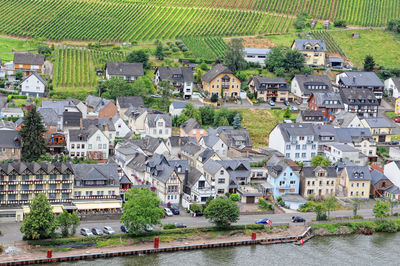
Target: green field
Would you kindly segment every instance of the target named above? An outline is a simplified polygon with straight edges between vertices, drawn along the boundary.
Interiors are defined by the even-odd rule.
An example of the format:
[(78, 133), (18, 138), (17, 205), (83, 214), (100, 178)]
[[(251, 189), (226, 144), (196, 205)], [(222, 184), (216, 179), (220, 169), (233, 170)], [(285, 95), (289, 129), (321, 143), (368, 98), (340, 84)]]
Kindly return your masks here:
[[(349, 59), (358, 67), (362, 67), (364, 59), (367, 55), (372, 55), (377, 65), (389, 68), (398, 68), (400, 64), (400, 41), (394, 39), (392, 35), (383, 31), (377, 30), (357, 30), (353, 31), (331, 31), (330, 34), (336, 41), (344, 51)], [(360, 39), (352, 39), (352, 32), (360, 32)]]
[(0, 33), (17, 36), (40, 37), (52, 40), (90, 40), (123, 42), (130, 41), (142, 41), (160, 39), (175, 39), (183, 37), (222, 36), (238, 36), (275, 33), (284, 33), (292, 30), (292, 24), (297, 12), (304, 11), (311, 18), (335, 20), (344, 19), (348, 24), (366, 26), (384, 26), (388, 20), (399, 17), (400, 1), (396, 0), (299, 0), (244, 0), (240, 1), (232, 0), (174, 0), (170, 1), (164, 0), (1, 0), (0, 5)]
[(196, 57), (204, 58), (209, 59), (214, 59), (218, 57), (221, 58), (223, 57), (227, 46), (224, 40), (220, 37), (211, 37), (201, 38), (187, 37), (182, 39), (185, 44), (192, 52)]
[(12, 61), (14, 56), (12, 52), (23, 51), (31, 50), (35, 50), (36, 48), (35, 44), (28, 42), (24, 40), (21, 40), (9, 38), (0, 37), (0, 57), (3, 61), (3, 63), (5, 62)]

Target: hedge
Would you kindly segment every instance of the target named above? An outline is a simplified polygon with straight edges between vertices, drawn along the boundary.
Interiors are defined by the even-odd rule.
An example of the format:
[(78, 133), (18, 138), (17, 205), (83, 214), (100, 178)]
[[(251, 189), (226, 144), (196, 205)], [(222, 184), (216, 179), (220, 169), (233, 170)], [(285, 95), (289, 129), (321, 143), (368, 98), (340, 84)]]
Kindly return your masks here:
[(8, 100), (15, 99), (27, 99), (27, 95), (19, 95), (11, 94), (13, 95), (8, 95)]

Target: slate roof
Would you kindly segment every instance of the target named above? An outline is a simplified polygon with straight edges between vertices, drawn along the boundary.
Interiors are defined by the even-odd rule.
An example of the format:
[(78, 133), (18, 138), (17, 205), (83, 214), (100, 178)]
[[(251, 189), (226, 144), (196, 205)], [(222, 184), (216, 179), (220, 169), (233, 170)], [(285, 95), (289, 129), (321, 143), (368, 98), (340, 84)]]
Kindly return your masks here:
[[(362, 88), (353, 88), (349, 89), (347, 88), (343, 88), (341, 89), (340, 90), (340, 94), (342, 98), (343, 103), (350, 105), (364, 105), (375, 106), (379, 106), (379, 104), (376, 98), (374, 93), (371, 90)], [(350, 102), (350, 99), (354, 99), (355, 101), (354, 103)], [(361, 100), (366, 100), (366, 102), (361, 102)]]
[(396, 126), (394, 126), (388, 121), (385, 118), (381, 117), (377, 117), (375, 118), (364, 118), (364, 121), (367, 123), (370, 128), (393, 128)]
[(340, 112), (336, 117), (335, 122), (334, 120), (335, 125), (338, 125), (344, 128), (347, 128), (357, 115), (356, 113), (342, 112)]
[(132, 184), (132, 181), (125, 175), (124, 175), (120, 178), (119, 183), (122, 184)]
[(181, 124), (181, 128), (184, 129), (182, 130), (188, 134), (194, 129), (203, 129), (200, 124), (199, 124), (195, 118), (190, 118), (190, 119)]
[(175, 171), (174, 167), (170, 165), (170, 164), (163, 155), (155, 154), (154, 154), (152, 158), (146, 161), (146, 166), (150, 168), (150, 174), (155, 178), (165, 184), (174, 172)]
[(289, 142), (291, 141), (290, 137), (292, 136), (296, 137), (297, 136), (316, 136), (316, 135), (313, 128), (313, 124), (309, 123), (283, 123), (278, 125), (278, 126), (285, 141), (285, 142)]
[(303, 177), (308, 178), (315, 178), (316, 176), (316, 170), (321, 169), (321, 168), (327, 172), (327, 176), (324, 177), (331, 178), (337, 178), (337, 173), (335, 167), (331, 166), (327, 167), (329, 166), (304, 166), (302, 170)]
[(186, 143), (182, 148), (182, 151), (192, 156), (194, 156), (196, 154), (200, 151), (201, 151), (202, 147), (199, 145), (194, 143), (188, 142), (190, 143)]
[(146, 169), (146, 162), (148, 159), (148, 157), (142, 153), (136, 152), (131, 160), (128, 162), (127, 167), (128, 167), (135, 170), (140, 172), (144, 172)]
[(144, 76), (143, 64), (141, 63), (129, 63), (111, 62), (107, 62), (106, 67), (107, 71), (109, 75), (128, 76), (133, 76), (137, 77), (140, 76)]
[(103, 98), (92, 95), (88, 95), (85, 101), (86, 105), (89, 107), (94, 108), (99, 104), (102, 99)]
[(191, 167), (190, 168), (189, 164), (187, 160), (169, 160), (168, 162), (170, 166), (174, 168), (176, 172), (176, 173), (181, 174), (185, 174), (186, 169), (187, 170), (190, 171)]
[(344, 72), (343, 74), (347, 75), (339, 78), (339, 80), (347, 87), (371, 87), (369, 86), (376, 87), (383, 87), (384, 85), (383, 83), (374, 72)]
[[(220, 137), (223, 138), (229, 147), (238, 147), (236, 148), (245, 147), (252, 147), (252, 142), (248, 131), (244, 128), (240, 129), (230, 129), (224, 130), (220, 133)], [(237, 141), (241, 142), (245, 143), (240, 145), (236, 144)]]
[(400, 194), (400, 190), (399, 187), (398, 187), (394, 185), (385, 190), (385, 192), (396, 194)]
[(219, 161), (219, 164), (223, 166), (228, 172), (230, 176), (231, 181), (232, 179), (236, 181), (237, 178), (241, 178), (244, 177), (246, 178), (250, 176), (250, 171), (251, 169), (249, 161), (245, 160), (222, 160), (224, 161)]
[(289, 89), (287, 85), (286, 79), (282, 78), (273, 77), (269, 77), (255, 76), (252, 80), (254, 81), (254, 85), (256, 90), (259, 91), (263, 91), (267, 90), (267, 88), (266, 84), (280, 84), (284, 85), (283, 87), (279, 87), (278, 91), (288, 91)]
[(12, 114), (17, 113), (23, 116), (24, 114), (22, 108), (18, 107), (5, 107), (0, 109), (0, 113), (5, 114), (10, 114), (10, 113)]
[(374, 185), (380, 181), (383, 180), (389, 180), (384, 174), (376, 170), (374, 170), (370, 173), (371, 177), (371, 184)]
[(283, 158), (280, 158), (276, 156), (272, 156), (268, 161), (266, 165), (266, 167), (268, 171), (268, 173), (271, 177), (275, 178), (279, 177), (283, 170), (290, 166), (288, 164)]
[(395, 77), (391, 78), (394, 84), (397, 89), (400, 89), (400, 77)]
[(214, 135), (209, 135), (207, 136), (203, 136), (202, 138), (204, 142), (205, 145), (210, 148), (214, 148), (212, 147), (221, 139), (218, 136)]
[(67, 131), (69, 132), (68, 133), (69, 139), (71, 142), (78, 142), (76, 141), (86, 142), (88, 138), (88, 132), (86, 130), (80, 129), (71, 129)]
[[(75, 181), (80, 180), (80, 181), (97, 180), (113, 181), (113, 184), (103, 185), (106, 186), (119, 187), (118, 164), (73, 164), (72, 167), (75, 177)], [(83, 183), (78, 187), (84, 187)], [(77, 187), (77, 182), (75, 182), (74, 186)]]
[(14, 61), (13, 59), (14, 64), (18, 64), (37, 65), (43, 65), (45, 60), (45, 56), (41, 54), (20, 53), (15, 53), (14, 56)]
[(21, 148), (21, 138), (18, 131), (16, 130), (11, 130), (3, 129), (1, 130), (0, 131), (0, 147), (3, 148)]
[(210, 159), (215, 153), (212, 149), (206, 148), (208, 149), (206, 149), (202, 152), (200, 154), (198, 158), (199, 161), (203, 163)]
[(129, 140), (129, 142), (139, 147), (144, 151), (146, 152), (147, 151), (153, 154), (158, 147), (159, 147), (162, 142), (163, 141), (150, 136), (146, 136), (140, 139), (135, 139)]
[(122, 108), (128, 108), (131, 106), (138, 108), (139, 107), (143, 108), (145, 107), (143, 99), (141, 96), (125, 96), (123, 97), (117, 97), (117, 101), (121, 109)]
[(42, 120), (45, 126), (57, 126), (58, 122), (58, 116), (55, 110), (50, 108), (38, 108), (38, 112), (41, 114), (42, 118)]
[[(319, 51), (326, 52), (327, 50), (326, 45), (324, 40), (320, 39), (295, 39), (294, 42), (296, 48), (300, 51), (312, 51), (321, 52)], [(313, 46), (317, 44), (320, 46), (319, 49), (315, 50), (316, 49), (306, 49), (306, 45), (308, 44), (310, 44)]]
[(169, 138), (170, 142), (172, 148), (177, 147), (181, 147), (185, 145), (189, 142), (193, 143), (197, 143), (196, 138), (194, 137), (184, 137), (176, 136), (172, 136)]
[(174, 108), (175, 109), (184, 109), (186, 107), (187, 103), (185, 102), (172, 102), (171, 104)]
[(220, 161), (208, 160), (203, 166), (204, 171), (205, 171), (213, 175), (217, 173), (223, 166), (218, 162)]
[(65, 108), (68, 107), (74, 107), (75, 105), (72, 100), (65, 100), (61, 101), (42, 101), (42, 108), (48, 108), (53, 109), (60, 117), (65, 112)]
[[(326, 93), (327, 92), (332, 91), (332, 87), (331, 80), (328, 75), (295, 75), (295, 79), (296, 79), (299, 85), (299, 87), (301, 91), (304, 95), (310, 95), (315, 92), (322, 92)], [(327, 86), (327, 89), (308, 89), (305, 87), (309, 85), (323, 85)]]
[(63, 125), (65, 126), (80, 127), (80, 121), (82, 117), (82, 113), (80, 112), (69, 112), (65, 111), (64, 113), (63, 111)]
[[(16, 126), (14, 122), (5, 120), (0, 120), (0, 130), (7, 129), (16, 129)], [(23, 121), (23, 118), (19, 118), (22, 119)]]
[(262, 55), (268, 55), (271, 50), (272, 49), (268, 49), (252, 48), (245, 48), (244, 47), (243, 52), (247, 54)]
[(177, 82), (194, 82), (194, 78), (192, 69), (188, 67), (158, 67), (156, 71), (156, 73), (158, 69), (159, 75), (161, 80), (169, 80)]
[[(315, 98), (316, 105), (320, 108), (328, 108), (343, 109), (344, 107), (344, 105), (341, 98), (339, 94), (332, 92), (322, 93), (316, 92), (318, 93), (313, 93), (313, 94)], [(333, 102), (337, 101), (336, 102), (336, 103)]]
[(22, 83), (26, 80), (30, 78), (31, 76), (35, 76), (38, 80), (46, 86), (47, 82), (38, 74), (37, 73), (35, 70), (33, 73), (32, 71), (32, 74), (24, 78), (21, 82)]
[(93, 119), (82, 119), (82, 124), (83, 128), (89, 128), (90, 126), (94, 126), (98, 128), (102, 131), (107, 131), (106, 128), (107, 125), (108, 127), (108, 131), (115, 131), (115, 127), (113, 121), (107, 118), (97, 118)]
[(150, 128), (152, 128), (156, 127), (156, 124), (158, 120), (163, 119), (165, 122), (165, 127), (170, 127), (172, 126), (172, 122), (171, 115), (169, 114), (148, 114), (146, 118), (147, 123)]
[(58, 170), (59, 173), (64, 174), (72, 174), (72, 164), (68, 162), (64, 163), (60, 162), (56, 162), (52, 163), (48, 162), (33, 163), (23, 162), (14, 162), (12, 163), (8, 163), (0, 164), (0, 169), (4, 171), (5, 173), (10, 174), (14, 169), (20, 176), (26, 170), (30, 171), (32, 174), (36, 174), (40, 171), (38, 170), (42, 170), (46, 173), (49, 174), (54, 170)]
[(203, 174), (200, 171), (195, 168), (190, 171), (189, 171), (186, 182), (186, 186), (191, 187), (193, 187), (198, 181)]
[(372, 180), (371, 179), (371, 177), (368, 166), (346, 166), (345, 168), (348, 174), (349, 180), (354, 181)]
[(222, 74), (233, 74), (233, 72), (227, 67), (222, 64), (218, 64), (213, 67), (205, 74), (201, 77), (202, 80), (206, 82), (210, 82), (219, 75)]
[(368, 139), (372, 140), (372, 136), (370, 130), (366, 128), (336, 128), (336, 140), (343, 143), (349, 143), (353, 142), (353, 141), (357, 143), (362, 139)]
[(352, 146), (351, 146), (347, 144), (335, 144), (331, 145), (331, 146), (338, 150), (342, 151), (343, 152), (356, 152), (360, 151), (358, 150)]
[(323, 114), (321, 110), (302, 110), (300, 113), (300, 114), (303, 118), (306, 117), (323, 117)]

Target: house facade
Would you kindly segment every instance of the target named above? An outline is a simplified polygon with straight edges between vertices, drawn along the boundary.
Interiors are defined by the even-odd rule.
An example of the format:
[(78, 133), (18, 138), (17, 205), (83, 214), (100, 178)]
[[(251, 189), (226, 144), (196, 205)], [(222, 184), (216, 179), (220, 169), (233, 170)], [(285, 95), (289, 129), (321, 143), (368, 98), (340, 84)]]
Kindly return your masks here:
[(220, 98), (237, 98), (240, 96), (241, 82), (234, 74), (234, 73), (225, 66), (221, 64), (218, 64), (210, 69), (205, 75), (203, 75), (201, 79), (202, 81), (203, 90), (208, 92), (209, 97), (215, 94)]
[(18, 131), (14, 129), (7, 129), (3, 128), (1, 129), (0, 130), (0, 161), (7, 160), (12, 160), (19, 161), (21, 158), (21, 152), (23, 144), (20, 136)]
[(208, 134), (206, 130), (202, 128), (200, 124), (197, 122), (195, 118), (190, 118), (190, 119), (183, 123), (182, 124), (180, 128), (180, 136), (183, 137), (192, 137), (196, 138), (197, 142), (203, 137), (208, 135), (206, 134)]
[(44, 97), (45, 95), (46, 81), (44, 81), (42, 77), (35, 72), (33, 72), (33, 73), (24, 79), (22, 81), (20, 85), (21, 89), (21, 94), (23, 95), (35, 97)]
[(383, 96), (384, 84), (374, 72), (344, 72), (336, 75), (336, 83), (339, 87), (351, 89), (355, 88), (359, 89), (370, 90), (375, 96), (379, 103)]
[(378, 117), (374, 118), (365, 118), (361, 120), (361, 122), (365, 128), (368, 128), (371, 132), (371, 134), (374, 140), (378, 143), (386, 143), (391, 141), (391, 138), (393, 133), (392, 131), (395, 126), (394, 126), (388, 121), (385, 118), (381, 117)]
[(251, 63), (259, 64), (261, 67), (265, 66), (265, 61), (270, 51), (270, 49), (250, 48), (244, 48), (243, 50), (244, 54), (244, 58), (246, 62)]
[(155, 71), (155, 82), (157, 85), (162, 81), (168, 81), (183, 95), (185, 99), (190, 99), (193, 91), (193, 85), (194, 81), (193, 70), (188, 67), (158, 67)]
[(139, 77), (144, 76), (143, 64), (141, 63), (131, 63), (111, 62), (107, 62), (106, 67), (106, 77), (107, 79), (116, 78), (121, 78), (125, 80), (126, 81), (133, 81), (138, 79)]
[(44, 69), (45, 56), (41, 54), (19, 53), (15, 53), (13, 62), (14, 64), (14, 68), (15, 72), (22, 71), (25, 75), (29, 75), (33, 73), (33, 72), (42, 73)]
[(301, 99), (302, 103), (307, 103), (310, 96), (314, 93), (325, 93), (332, 92), (332, 85), (329, 76), (325, 75), (297, 75), (292, 79), (291, 86), (291, 92), (296, 96)]
[(325, 66), (326, 62), (326, 56), (327, 50), (326, 45), (324, 40), (312, 39), (295, 39), (291, 47), (293, 50), (296, 49), (298, 50), (304, 55), (305, 59), (305, 63), (306, 65), (315, 66)]
[(300, 179), (297, 173), (293, 171), (293, 169), (282, 159), (273, 156), (267, 164), (268, 174), (268, 183), (270, 184), (273, 197), (276, 199), (286, 194), (298, 194), (300, 185)]
[(145, 134), (152, 137), (156, 138), (160, 138), (167, 139), (171, 136), (172, 132), (172, 120), (170, 115), (168, 114), (149, 114), (146, 116), (145, 123)]
[(323, 93), (314, 92), (310, 97), (308, 101), (308, 106), (310, 110), (319, 110), (323, 113), (324, 119), (324, 120), (328, 122), (333, 122), (331, 121), (335, 120), (337, 114), (343, 111), (344, 111), (344, 105), (339, 95), (333, 92)]
[(184, 181), (183, 190), (182, 207), (189, 208), (191, 204), (205, 204), (209, 197), (215, 198), (215, 191), (209, 182), (205, 177), (203, 173), (196, 169), (193, 169), (186, 174)]
[(368, 166), (345, 166), (342, 172), (338, 175), (336, 192), (336, 196), (339, 196), (349, 198), (361, 198), (368, 199), (370, 191), (371, 177), (370, 172)]
[(301, 174), (301, 178), (300, 193), (303, 197), (307, 198), (311, 196), (318, 199), (324, 199), (328, 197), (335, 197), (336, 187), (337, 175), (335, 167), (319, 166), (315, 167), (303, 167)]
[(375, 96), (373, 92), (367, 89), (359, 88), (344, 88), (340, 90), (340, 94), (345, 107), (345, 111), (351, 113), (356, 113), (360, 118), (362, 117), (366, 118), (371, 117), (377, 117), (378, 113), (378, 109), (379, 103)]
[(289, 90), (287, 82), (284, 78), (274, 78), (258, 76), (254, 76), (249, 82), (249, 88), (252, 93), (256, 94), (256, 98), (264, 101), (265, 102), (272, 101), (276, 102), (293, 101), (293, 97), (289, 99)]
[(400, 97), (400, 78), (396, 77), (392, 78), (390, 78), (384, 81), (384, 86), (385, 90), (389, 96), (394, 98), (397, 99)]

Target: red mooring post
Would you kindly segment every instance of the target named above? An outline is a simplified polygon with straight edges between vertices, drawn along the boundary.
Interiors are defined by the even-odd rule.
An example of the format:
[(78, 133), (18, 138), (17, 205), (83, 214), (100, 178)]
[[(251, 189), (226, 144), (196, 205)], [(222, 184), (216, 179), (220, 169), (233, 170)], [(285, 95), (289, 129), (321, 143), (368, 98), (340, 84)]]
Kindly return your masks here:
[(50, 258), (48, 259), (52, 258), (52, 251), (53, 250), (49, 249), (47, 251), (47, 258)]
[(304, 239), (302, 237), (302, 245), (304, 245)]
[(252, 232), (252, 237), (251, 238), (252, 240), (256, 240), (256, 232)]
[(157, 248), (158, 250), (159, 246), (159, 237), (155, 237), (154, 240), (154, 248)]

